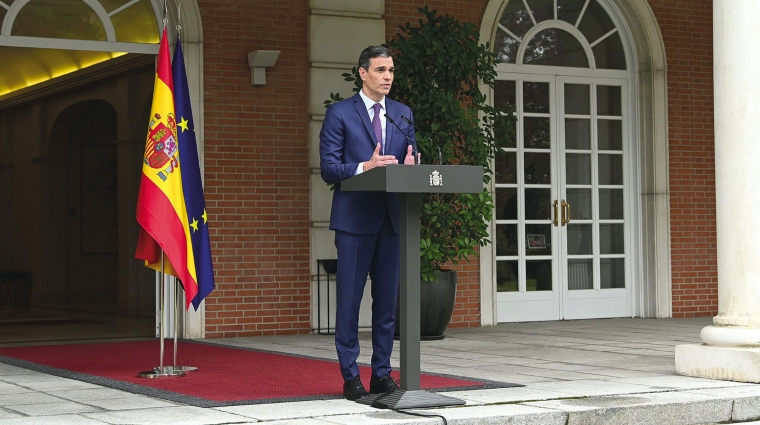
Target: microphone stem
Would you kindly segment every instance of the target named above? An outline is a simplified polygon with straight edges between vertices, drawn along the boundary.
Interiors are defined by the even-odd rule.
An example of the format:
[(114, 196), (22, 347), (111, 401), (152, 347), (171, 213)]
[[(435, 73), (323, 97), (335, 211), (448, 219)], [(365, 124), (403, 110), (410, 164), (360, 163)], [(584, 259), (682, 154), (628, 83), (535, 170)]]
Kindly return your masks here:
[[(442, 158), (442, 153), (439, 145), (432, 140), (429, 136), (424, 136), (437, 148), (438, 152), (439, 165), (443, 165)], [(419, 128), (408, 118), (404, 116), (400, 117), (406, 122), (411, 125), (416, 131), (420, 132)]]
[(415, 165), (419, 164), (417, 157), (417, 146), (415, 142), (399, 127), (391, 117), (385, 114), (386, 119), (402, 133), (413, 148), (413, 161)]

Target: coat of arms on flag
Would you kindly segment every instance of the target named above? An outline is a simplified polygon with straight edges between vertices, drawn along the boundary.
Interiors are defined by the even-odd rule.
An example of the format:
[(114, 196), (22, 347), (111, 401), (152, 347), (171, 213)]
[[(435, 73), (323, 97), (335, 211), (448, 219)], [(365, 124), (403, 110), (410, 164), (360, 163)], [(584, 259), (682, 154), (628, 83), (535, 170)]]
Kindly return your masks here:
[(169, 161), (174, 160), (176, 163), (176, 156), (178, 150), (176, 121), (174, 115), (170, 113), (167, 117), (166, 123), (163, 122), (159, 113), (156, 113), (150, 122), (148, 138), (146, 143), (145, 160), (146, 164), (155, 169), (162, 169)]

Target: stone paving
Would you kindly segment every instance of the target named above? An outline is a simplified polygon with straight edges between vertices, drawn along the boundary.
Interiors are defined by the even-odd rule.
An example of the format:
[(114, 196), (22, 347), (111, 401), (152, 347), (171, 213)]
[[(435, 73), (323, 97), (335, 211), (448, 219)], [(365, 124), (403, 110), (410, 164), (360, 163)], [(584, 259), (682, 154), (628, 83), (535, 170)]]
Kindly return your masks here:
[[(580, 424), (690, 424), (755, 423), (760, 417), (760, 385), (677, 376), (674, 370), (674, 346), (681, 344), (700, 343), (699, 330), (712, 323), (710, 318), (678, 319), (634, 319), (618, 319), (502, 324), (494, 327), (447, 330), (445, 340), (421, 342), (421, 371), (524, 384), (523, 387), (447, 392), (441, 393), (467, 401), (465, 406), (430, 409), (415, 409), (414, 413), (443, 416), (448, 424)], [(0, 425), (50, 424), (180, 424), (185, 425), (265, 423), (274, 425), (381, 424), (439, 424), (445, 421), (437, 416), (425, 418), (340, 400), (307, 401), (210, 408), (193, 407), (36, 372), (0, 363)], [(206, 340), (225, 344), (335, 360), (332, 336), (309, 335)], [(369, 363), (371, 353), (369, 333), (361, 334), (362, 353), (359, 362)], [(398, 343), (392, 364), (399, 366)]]

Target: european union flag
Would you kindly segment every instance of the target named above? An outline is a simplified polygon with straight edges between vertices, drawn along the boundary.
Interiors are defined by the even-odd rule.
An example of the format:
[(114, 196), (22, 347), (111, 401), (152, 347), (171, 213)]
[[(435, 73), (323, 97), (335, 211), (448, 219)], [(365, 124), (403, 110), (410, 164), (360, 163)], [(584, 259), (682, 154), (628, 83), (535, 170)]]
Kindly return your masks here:
[(205, 207), (205, 200), (201, 178), (196, 140), (186, 72), (180, 39), (178, 34), (172, 66), (172, 71), (174, 83), (174, 95), (175, 113), (177, 124), (180, 161), (180, 165), (182, 172), (182, 184), (187, 212), (195, 264), (198, 288), (197, 294), (191, 302), (196, 310), (204, 298), (215, 289), (214, 277), (207, 222), (208, 216)]

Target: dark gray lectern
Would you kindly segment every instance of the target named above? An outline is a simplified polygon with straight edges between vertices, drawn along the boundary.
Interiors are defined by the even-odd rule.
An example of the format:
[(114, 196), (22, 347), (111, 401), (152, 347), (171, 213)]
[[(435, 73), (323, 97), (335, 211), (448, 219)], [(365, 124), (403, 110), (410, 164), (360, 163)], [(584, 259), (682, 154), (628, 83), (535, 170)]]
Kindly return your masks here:
[(419, 312), (420, 300), (420, 212), (422, 195), (426, 193), (480, 193), (483, 189), (483, 169), (479, 166), (433, 165), (393, 165), (385, 167), (378, 167), (341, 182), (341, 191), (379, 191), (397, 193), (400, 199), (401, 225), (400, 256), (400, 325), (400, 365), (401, 389), (389, 394), (378, 397), (370, 403), (374, 407), (394, 409), (464, 405), (464, 401), (458, 399), (420, 390), (420, 316)]

